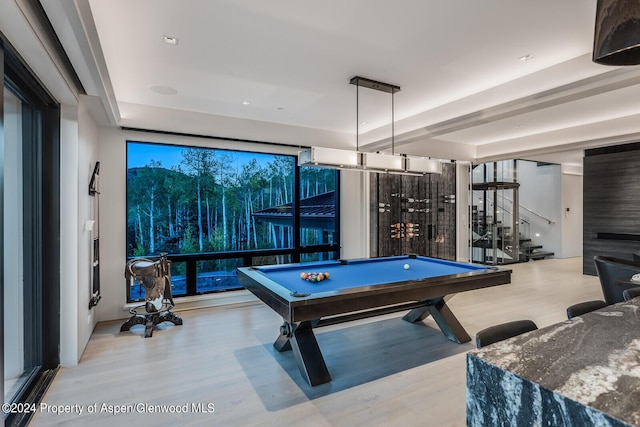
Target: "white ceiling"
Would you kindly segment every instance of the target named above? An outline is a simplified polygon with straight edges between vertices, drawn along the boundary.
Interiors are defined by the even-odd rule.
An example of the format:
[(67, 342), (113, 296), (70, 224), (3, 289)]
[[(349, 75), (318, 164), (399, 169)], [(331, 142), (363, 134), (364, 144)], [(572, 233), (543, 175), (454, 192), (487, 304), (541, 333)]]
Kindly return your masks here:
[[(101, 97), (113, 123), (126, 126), (299, 144), (350, 148), (356, 145), (356, 125), (360, 120), (357, 144), (364, 150), (390, 149), (391, 94), (360, 88), (356, 105), (356, 87), (348, 82), (357, 75), (402, 87), (394, 98), (394, 150), (411, 154), (468, 160), (517, 157), (581, 165), (582, 148), (639, 140), (640, 131), (640, 68), (604, 67), (591, 62), (596, 0), (427, 0), (351, 0), (347, 1), (269, 0), (43, 0), (43, 4), (89, 95)], [(177, 45), (163, 43), (164, 35), (178, 38)], [(527, 62), (517, 59), (525, 55), (533, 55)]]

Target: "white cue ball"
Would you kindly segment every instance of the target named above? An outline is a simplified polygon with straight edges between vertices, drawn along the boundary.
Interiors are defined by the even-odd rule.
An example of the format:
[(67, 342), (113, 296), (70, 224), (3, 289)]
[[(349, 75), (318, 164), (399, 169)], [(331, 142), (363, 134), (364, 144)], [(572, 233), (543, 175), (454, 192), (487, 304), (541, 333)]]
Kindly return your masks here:
[(410, 265), (408, 264), (404, 264), (404, 269), (406, 270), (410, 269)]

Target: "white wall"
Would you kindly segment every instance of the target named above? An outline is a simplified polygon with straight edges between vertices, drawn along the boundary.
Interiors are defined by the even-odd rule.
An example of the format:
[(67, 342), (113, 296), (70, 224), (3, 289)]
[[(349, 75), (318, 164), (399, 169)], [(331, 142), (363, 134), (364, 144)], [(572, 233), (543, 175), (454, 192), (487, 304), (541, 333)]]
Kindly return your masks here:
[[(79, 171), (78, 182), (79, 203), (78, 208), (78, 301), (78, 350), (77, 357), (80, 358), (97, 322), (95, 314), (95, 308), (89, 309), (88, 305), (90, 301), (93, 278), (93, 240), (96, 230), (92, 231), (86, 225), (88, 220), (97, 220), (97, 214), (94, 207), (97, 198), (88, 195), (88, 189), (94, 166), (99, 160), (97, 146), (98, 142), (97, 133), (97, 126), (88, 112), (85, 101), (86, 97), (81, 96), (78, 109), (78, 133), (79, 145), (77, 170)], [(98, 221), (94, 225), (98, 227)]]
[[(561, 171), (560, 165), (537, 166), (537, 162), (518, 161), (519, 202), (520, 206), (520, 217), (528, 220), (530, 224), (530, 237), (533, 243), (541, 244), (544, 251), (554, 252), (555, 257), (562, 258), (562, 194)], [(544, 219), (534, 214), (537, 214), (554, 222), (554, 224), (550, 224)], [(533, 213), (522, 207), (530, 209)]]
[(369, 256), (370, 235), (369, 232), (370, 210), (369, 189), (369, 173), (354, 171), (341, 171), (340, 206), (340, 212), (341, 250), (340, 257), (344, 259), (350, 259), (365, 258)]
[(126, 202), (126, 152), (124, 134), (120, 129), (100, 127), (98, 131), (98, 157), (101, 163), (100, 172), (100, 227), (101, 231), (100, 246), (100, 278), (102, 299), (96, 308), (97, 320), (102, 321), (129, 317), (123, 307), (126, 302), (126, 296), (124, 284), (124, 265), (126, 258), (126, 244), (125, 240), (126, 220), (125, 216)]
[(562, 257), (578, 257), (583, 255), (583, 175), (562, 173), (562, 240), (563, 244), (562, 251)]
[(60, 296), (60, 358), (62, 366), (72, 366), (77, 364), (79, 349), (78, 334), (79, 330), (78, 321), (78, 311), (79, 254), (78, 241), (79, 217), (78, 213), (79, 201), (78, 162), (79, 144), (77, 106), (61, 106), (60, 145), (60, 185), (61, 189), (60, 200)]
[(469, 198), (470, 194), (470, 169), (471, 165), (468, 163), (456, 163), (456, 223), (457, 227), (456, 234), (456, 250), (457, 248), (456, 260), (463, 262), (470, 262), (469, 237), (470, 230), (469, 207), (470, 202)]
[[(559, 165), (552, 165), (537, 167), (535, 162), (518, 161), (518, 170), (520, 186), (520, 205), (527, 207), (549, 219), (553, 220), (556, 224), (550, 224), (521, 208), (520, 216), (529, 219), (531, 223), (531, 239), (535, 242), (543, 245), (543, 250), (554, 252), (556, 258), (562, 258), (582, 256), (582, 233), (583, 179), (580, 168), (566, 168)], [(541, 233), (538, 238), (534, 233)], [(568, 213), (565, 208), (570, 208)]]
[(88, 193), (88, 185), (97, 155), (97, 128), (85, 105), (85, 98), (81, 97), (77, 106), (62, 105), (61, 110), (61, 218), (60, 222), (61, 232), (60, 244), (61, 248), (61, 275), (60, 358), (62, 366), (73, 366), (77, 364), (87, 344), (96, 323), (93, 309), (89, 311), (92, 255), (92, 234), (85, 227), (86, 221), (93, 218), (91, 207), (94, 200)]

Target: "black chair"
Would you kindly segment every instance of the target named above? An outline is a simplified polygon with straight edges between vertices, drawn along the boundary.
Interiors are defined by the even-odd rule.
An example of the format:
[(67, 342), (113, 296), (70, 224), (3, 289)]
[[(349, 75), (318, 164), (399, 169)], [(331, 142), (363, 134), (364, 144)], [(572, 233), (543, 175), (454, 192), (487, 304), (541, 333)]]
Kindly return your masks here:
[(476, 334), (476, 345), (478, 349), (494, 343), (500, 341), (517, 336), (526, 332), (529, 332), (538, 329), (536, 324), (530, 320), (517, 320), (496, 325), (483, 329)]
[(596, 256), (594, 261), (602, 289), (605, 301), (608, 305), (624, 301), (623, 292), (625, 289), (629, 289), (640, 286), (639, 282), (630, 282), (632, 276), (636, 274), (640, 273), (640, 265), (632, 261), (610, 257)]
[(625, 301), (627, 301), (633, 298), (640, 297), (640, 287), (635, 287), (637, 288), (625, 289), (623, 292), (623, 297)]
[(600, 282), (604, 300), (589, 301), (575, 304), (567, 308), (567, 315), (569, 319), (625, 300), (623, 294), (624, 290), (640, 287), (640, 282), (631, 282), (631, 277), (640, 272), (640, 264), (633, 261), (611, 257), (601, 256), (597, 256), (593, 258)]
[(597, 310), (605, 307), (608, 305), (605, 301), (597, 300), (592, 300), (594, 301), (589, 301), (575, 304), (567, 308), (567, 318), (571, 319), (577, 316), (580, 316), (589, 312)]

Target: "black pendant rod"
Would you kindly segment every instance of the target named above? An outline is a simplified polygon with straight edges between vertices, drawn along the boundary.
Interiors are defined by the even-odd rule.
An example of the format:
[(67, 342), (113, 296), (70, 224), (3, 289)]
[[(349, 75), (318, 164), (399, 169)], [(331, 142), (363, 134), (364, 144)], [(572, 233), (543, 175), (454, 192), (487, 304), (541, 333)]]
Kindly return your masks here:
[(395, 93), (400, 91), (402, 89), (398, 86), (358, 76), (354, 76), (350, 81), (350, 84), (352, 84), (388, 93)]
[(391, 155), (395, 155), (395, 144), (394, 135), (395, 137), (394, 125), (395, 121), (394, 116), (394, 93), (396, 92), (392, 92), (391, 95), (391, 109), (392, 121), (391, 125), (392, 131), (391, 139), (392, 151)]
[(357, 81), (356, 84), (356, 134), (356, 152), (360, 151), (359, 150), (359, 85)]
[(391, 141), (392, 145), (392, 155), (395, 155), (395, 129), (394, 106), (394, 94), (402, 89), (398, 86), (358, 76), (351, 77), (350, 84), (355, 84), (357, 88), (356, 99), (356, 151), (359, 151), (359, 87), (362, 86), (371, 89), (389, 93), (393, 96), (391, 98), (392, 108), (392, 121), (391, 125), (392, 129)]

